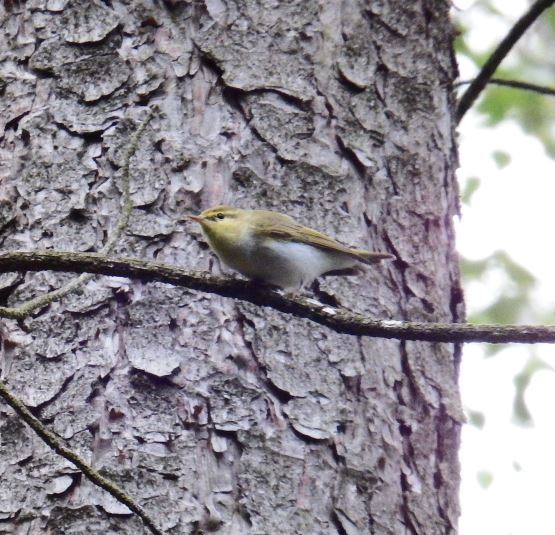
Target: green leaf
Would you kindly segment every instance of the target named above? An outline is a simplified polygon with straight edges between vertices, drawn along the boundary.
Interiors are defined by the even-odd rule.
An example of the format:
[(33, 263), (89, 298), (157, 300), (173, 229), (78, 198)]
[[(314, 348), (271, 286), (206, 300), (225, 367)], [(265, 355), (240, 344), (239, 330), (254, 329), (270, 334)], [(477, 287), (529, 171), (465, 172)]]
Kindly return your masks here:
[[(489, 83), (474, 109), (483, 116), (486, 125), (495, 125), (506, 119), (513, 119), (526, 132), (534, 136), (543, 144), (548, 155), (555, 159), (555, 131), (552, 126), (552, 119), (555, 115), (555, 97), (543, 95), (522, 89), (497, 86)], [(554, 82), (549, 70), (549, 58), (552, 54), (555, 31), (555, 9), (548, 9), (541, 16), (542, 25), (536, 25), (527, 33), (533, 33), (534, 39), (524, 39), (511, 51), (510, 55), (494, 73), (494, 78), (525, 81), (554, 88)], [(473, 22), (462, 13), (459, 18), (455, 12), (455, 23), (460, 31), (455, 41), (455, 49), (458, 56), (475, 63), (477, 72), (489, 58), (496, 44), (487, 50), (477, 49), (480, 45), (479, 40), (475, 41), (476, 32), (471, 31)], [(506, 12), (490, 0), (475, 0), (470, 9), (475, 17), (506, 25), (508, 29), (514, 22), (513, 18), (509, 19)]]
[(505, 167), (511, 162), (511, 158), (510, 154), (504, 151), (500, 150), (497, 150), (492, 153), (492, 156), (497, 166), (501, 169)]
[[(532, 273), (511, 258), (506, 251), (499, 250), (484, 259), (475, 262), (461, 257), (461, 269), (465, 281), (473, 280), (484, 283), (490, 279), (500, 280), (502, 284), (499, 294), (492, 303), (468, 317), (469, 323), (498, 323), (503, 324), (518, 323), (522, 317), (529, 315), (532, 309), (531, 302), (531, 295), (536, 283), (536, 279)], [(483, 347), (486, 355), (491, 356), (503, 349), (503, 345), (495, 344), (484, 344)]]
[[(484, 117), (486, 125), (491, 126), (496, 125), (507, 119), (514, 119), (524, 131), (540, 139), (550, 157), (555, 157), (555, 138), (552, 126), (552, 119), (555, 114), (555, 97), (520, 89), (489, 85), (478, 104), (477, 109)], [(496, 77), (519, 80), (523, 79), (527, 81), (534, 79), (522, 72), (511, 74), (496, 75)], [(541, 84), (541, 79), (537, 83)]]
[(536, 283), (536, 279), (532, 273), (515, 261), (504, 250), (499, 250), (483, 260), (473, 261), (461, 258), (461, 269), (466, 280), (487, 280), (488, 275), (493, 272), (498, 272), (495, 277), (504, 276), (504, 286), (495, 302), (491, 304), (469, 318), (471, 322), (482, 323), (515, 323), (520, 319), (525, 308), (530, 306), (530, 294)]
[(480, 470), (477, 474), (477, 478), (478, 482), (482, 488), (486, 489), (492, 484), (493, 480), (493, 475), (490, 471), (484, 470)]
[(522, 426), (533, 426), (533, 418), (526, 404), (525, 397), (526, 392), (535, 373), (541, 370), (549, 369), (553, 371), (553, 368), (540, 359), (532, 356), (528, 361), (520, 373), (516, 375), (514, 379), (515, 389), (515, 396), (513, 404), (513, 422)]
[(480, 429), (484, 428), (485, 422), (485, 416), (483, 412), (477, 411), (467, 409), (466, 411), (468, 418), (468, 423)]
[(552, 36), (555, 36), (555, 9), (549, 9), (544, 15), (545, 18), (551, 31)]
[(477, 279), (483, 276), (488, 268), (489, 262), (491, 257), (488, 257), (482, 260), (476, 260), (476, 261), (467, 259), (461, 256), (460, 259), (460, 264), (463, 275), (466, 279)]
[(464, 188), (461, 193), (461, 199), (464, 204), (470, 205), (473, 194), (477, 191), (480, 185), (480, 179), (477, 177), (470, 177), (466, 179), (464, 184)]
[(502, 250), (497, 250), (492, 256), (494, 265), (498, 266), (504, 269), (511, 279), (513, 281), (517, 283), (518, 288), (515, 288), (516, 291), (529, 291), (536, 283), (536, 277), (528, 270), (518, 263), (514, 261), (506, 251)]
[(515, 105), (514, 89), (498, 86), (491, 85), (486, 88), (478, 102), (477, 109), (485, 118), (486, 126), (494, 126), (503, 120), (507, 118), (509, 112)]

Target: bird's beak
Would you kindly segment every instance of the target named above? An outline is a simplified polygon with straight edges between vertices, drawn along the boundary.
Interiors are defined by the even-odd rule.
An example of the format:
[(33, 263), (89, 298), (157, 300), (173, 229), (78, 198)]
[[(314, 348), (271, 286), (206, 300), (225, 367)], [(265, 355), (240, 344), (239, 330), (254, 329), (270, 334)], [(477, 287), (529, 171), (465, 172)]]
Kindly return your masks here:
[(197, 222), (197, 223), (201, 223), (202, 222), (204, 218), (202, 216), (198, 215), (188, 215), (187, 217), (191, 220)]

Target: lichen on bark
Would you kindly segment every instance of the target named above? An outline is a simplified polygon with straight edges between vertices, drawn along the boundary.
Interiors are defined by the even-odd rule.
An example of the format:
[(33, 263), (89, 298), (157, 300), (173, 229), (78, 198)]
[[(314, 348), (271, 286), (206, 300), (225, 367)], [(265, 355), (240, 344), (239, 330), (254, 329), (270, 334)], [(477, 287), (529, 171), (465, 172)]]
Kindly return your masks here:
[[(35, 0), (3, 9), (1, 75), (11, 106), (2, 101), (0, 153), (7, 162), (0, 184), (2, 250), (33, 249), (102, 250), (121, 212), (122, 152), (149, 105), (159, 108), (131, 161), (131, 220), (115, 253), (219, 271), (197, 231), (183, 223), (183, 215), (220, 202), (284, 211), (351, 244), (393, 252), (399, 260), (355, 278), (326, 278), (313, 287), (317, 297), (380, 318), (450, 322), (463, 319), (451, 220), (457, 209), (451, 87), (454, 72), (447, 2), (350, 1), (340, 4), (312, 1), (146, 2), (44, 2)], [(4, 349), (0, 361), (4, 381), (81, 454), (120, 483), (171, 532), (240, 533), (448, 533), (456, 531), (460, 408), (456, 384), (458, 355), (451, 345), (354, 338), (271, 310), (187, 290), (114, 278), (89, 280), (80, 293), (50, 304), (22, 323), (3, 320)], [(0, 509), (6, 530), (78, 530), (138, 532), (139, 522), (82, 479), (69, 484), (65, 462), (25, 432), (3, 404), (2, 433), (12, 432), (12, 443), (0, 442), (2, 488)], [(67, 275), (30, 273), (6, 284), (5, 304), (12, 305), (60, 286)], [(23, 461), (12, 454), (14, 446), (25, 453)]]

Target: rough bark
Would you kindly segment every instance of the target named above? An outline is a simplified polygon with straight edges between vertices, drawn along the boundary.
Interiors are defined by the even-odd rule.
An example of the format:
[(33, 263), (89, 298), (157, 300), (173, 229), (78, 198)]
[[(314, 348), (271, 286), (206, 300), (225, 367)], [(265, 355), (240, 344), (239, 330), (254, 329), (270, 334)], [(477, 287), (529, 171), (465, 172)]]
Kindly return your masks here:
[[(448, 322), (461, 320), (462, 310), (452, 225), (457, 206), (451, 82), (454, 76), (448, 2), (439, 0), (362, 2), (264, 1), (72, 2), (38, 1), (4, 3), (0, 44), (2, 57), (0, 222), (2, 250), (50, 248), (80, 251), (99, 250), (112, 231), (119, 213), (122, 150), (150, 106), (159, 107), (132, 161), (133, 218), (116, 252), (198, 268), (218, 269), (197, 231), (180, 221), (183, 215), (220, 202), (282, 210), (353, 245), (394, 252), (399, 261), (370, 270), (360, 278), (326, 278), (313, 288), (318, 299), (344, 305), (376, 318)], [(81, 291), (49, 306), (23, 322), (2, 321), (2, 377), (12, 389), (75, 450), (131, 494), (170, 533), (433, 534), (455, 533), (458, 514), (458, 447), (461, 413), (457, 384), (458, 353), (451, 345), (356, 338), (258, 307), (192, 291), (116, 278), (95, 278)], [(0, 404), (0, 533), (72, 532), (138, 533), (142, 525), (125, 508), (85, 480), (30, 432), (5, 405)], [(12, 305), (63, 284), (68, 274), (2, 275), (2, 303)]]

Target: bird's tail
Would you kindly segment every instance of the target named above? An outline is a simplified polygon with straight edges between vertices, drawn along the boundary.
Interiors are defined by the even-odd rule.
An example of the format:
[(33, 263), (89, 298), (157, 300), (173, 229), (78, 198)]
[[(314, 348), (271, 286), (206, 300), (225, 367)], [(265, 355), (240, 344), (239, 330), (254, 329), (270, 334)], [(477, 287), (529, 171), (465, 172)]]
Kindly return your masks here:
[(362, 262), (369, 265), (373, 264), (378, 263), (383, 260), (391, 260), (397, 258), (393, 255), (388, 253), (380, 252), (372, 252), (364, 250), (358, 249), (353, 249), (354, 256)]

